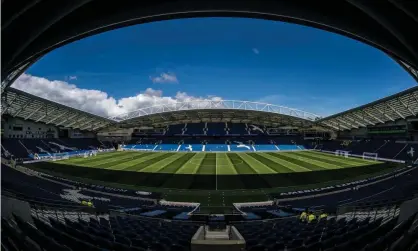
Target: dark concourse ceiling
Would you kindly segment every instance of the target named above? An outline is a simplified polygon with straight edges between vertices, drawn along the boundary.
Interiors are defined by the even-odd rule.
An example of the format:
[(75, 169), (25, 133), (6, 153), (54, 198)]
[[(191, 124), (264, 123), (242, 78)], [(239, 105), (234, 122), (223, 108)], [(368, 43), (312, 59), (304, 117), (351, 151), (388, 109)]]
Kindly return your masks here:
[(203, 17), (248, 17), (282, 21), (310, 26), (344, 35), (358, 40), (382, 50), (395, 60), (418, 81), (417, 73), (418, 65), (418, 1), (414, 0), (290, 0), (131, 0), (108, 1), (104, 0), (2, 0), (1, 5), (2, 12), (1, 21), (2, 50), (1, 63), (2, 91), (7, 87), (32, 64), (45, 54), (63, 45), (92, 35), (126, 26), (156, 21), (180, 18)]

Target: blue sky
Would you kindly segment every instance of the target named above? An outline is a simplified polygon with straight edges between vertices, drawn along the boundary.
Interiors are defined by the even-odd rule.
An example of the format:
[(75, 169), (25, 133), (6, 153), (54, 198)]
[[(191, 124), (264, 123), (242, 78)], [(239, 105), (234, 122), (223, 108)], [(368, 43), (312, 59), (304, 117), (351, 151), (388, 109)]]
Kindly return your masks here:
[[(322, 115), (328, 115), (361, 105), (414, 86), (416, 82), (397, 64), (381, 51), (346, 37), (304, 26), (264, 20), (231, 18), (201, 18), (166, 21), (133, 26), (101, 34), (78, 41), (51, 52), (30, 68), (27, 73), (32, 84), (26, 91), (88, 110), (90, 105), (81, 105), (88, 97), (76, 101), (61, 97), (66, 93), (51, 92), (49, 97), (36, 86), (42, 82), (44, 86), (59, 82), (62, 89), (67, 89), (61, 85), (71, 84), (70, 88), (90, 93), (100, 89), (102, 98), (108, 99), (113, 98), (116, 105), (122, 100), (132, 99), (141, 94), (161, 98), (178, 99), (181, 95), (193, 98), (210, 98), (214, 96), (225, 99), (247, 100), (271, 103), (300, 109)], [(138, 101), (134, 106), (126, 105), (128, 110), (145, 104)], [(106, 102), (97, 97), (96, 106)], [(96, 113), (103, 113), (104, 108)]]

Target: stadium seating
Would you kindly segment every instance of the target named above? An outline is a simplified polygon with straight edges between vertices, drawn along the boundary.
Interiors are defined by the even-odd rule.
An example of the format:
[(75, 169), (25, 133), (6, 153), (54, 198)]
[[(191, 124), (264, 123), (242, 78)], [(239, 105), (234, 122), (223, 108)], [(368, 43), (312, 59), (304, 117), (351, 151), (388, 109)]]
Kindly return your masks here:
[(57, 218), (52, 215), (36, 215), (39, 217), (33, 217), (34, 225), (26, 222), (16, 215), (11, 219), (7, 220), (2, 217), (2, 225), (3, 233), (11, 240), (6, 244), (22, 245), (26, 245), (20, 241), (24, 239), (24, 236), (28, 236), (38, 249), (57, 250), (149, 250), (153, 251), (190, 250), (190, 239), (197, 229), (199, 225), (191, 223), (154, 221), (142, 218), (119, 216), (104, 216), (98, 217), (91, 215), (83, 219), (71, 217), (75, 215), (66, 211), (63, 218)]
[(225, 123), (207, 123), (207, 129), (208, 127), (207, 134), (207, 135), (211, 136), (218, 135), (225, 135), (226, 133), (226, 129), (225, 131), (226, 125)]
[(204, 134), (205, 123), (190, 123), (188, 124), (187, 125), (185, 132), (184, 130), (184, 135), (204, 135), (205, 133)]
[(235, 141), (235, 140), (231, 142), (230, 147), (230, 151), (238, 152), (245, 151), (254, 151), (252, 144), (251, 144), (247, 141), (248, 142)]
[(210, 143), (212, 144), (206, 144), (205, 147), (205, 151), (208, 152), (227, 152), (228, 150), (228, 145), (224, 144), (214, 144)]
[(280, 204), (289, 206), (293, 208), (320, 208), (325, 205), (329, 210), (334, 211), (339, 207), (344, 206), (355, 206), (359, 204), (363, 205), (385, 204), (390, 203), (391, 205), (395, 203), (399, 204), (404, 201), (418, 196), (418, 182), (414, 177), (418, 174), (418, 170), (414, 169), (404, 175), (399, 175), (398, 177), (386, 180), (369, 185), (363, 188), (355, 189), (350, 189), (342, 192), (326, 195), (328, 196), (315, 196), (296, 200), (293, 198), (300, 196), (299, 194), (291, 195), (273, 195), (276, 199), (280, 199)]
[[(119, 215), (112, 216), (104, 215), (99, 216), (83, 213), (44, 211), (34, 211), (32, 224), (15, 215), (10, 219), (2, 218), (2, 244), (11, 251), (14, 246), (20, 250), (125, 250), (177, 251), (190, 249), (190, 239), (199, 227), (199, 223), (176, 221), (171, 222), (154, 220), (142, 217)], [(339, 217), (332, 217), (315, 221), (307, 224), (293, 217), (287, 219), (266, 221), (256, 221), (233, 223), (246, 240), (246, 250), (340, 250), (344, 251), (355, 250), (400, 250), (407, 250), (414, 242), (418, 234), (417, 227), (413, 223), (417, 215), (413, 215), (406, 220), (399, 222), (397, 217), (376, 218), (370, 217), (363, 218)]]
[(228, 129), (228, 135), (232, 136), (243, 135), (248, 135), (248, 131), (247, 124), (241, 123), (227, 123)]
[(154, 150), (159, 151), (177, 151), (179, 147), (179, 145), (177, 144), (160, 144), (155, 148), (154, 149)]
[[(285, 250), (283, 249), (292, 250), (361, 250), (367, 246), (375, 248), (366, 250), (383, 250), (391, 244), (389, 239), (385, 239), (385, 235), (394, 235), (394, 232), (402, 233), (410, 227), (412, 221), (409, 220), (403, 224), (396, 225), (396, 218), (384, 221), (382, 218), (374, 220), (369, 218), (359, 220), (355, 218), (351, 219), (341, 218), (337, 220), (334, 218), (327, 220), (323, 220), (313, 224), (307, 224), (293, 218), (279, 222), (275, 221), (256, 225), (251, 223), (244, 223), (236, 226), (243, 235), (246, 240), (247, 246), (247, 250)], [(376, 241), (382, 238), (381, 246), (377, 247)]]
[(247, 124), (247, 130), (249, 135), (262, 135), (266, 134), (266, 128), (262, 126), (253, 124)]
[[(191, 123), (170, 125), (165, 135), (200, 135), (215, 136), (213, 135), (222, 136), (226, 135), (233, 136), (240, 136), (255, 135), (253, 136), (262, 135), (268, 135), (269, 127), (253, 124), (240, 123), (226, 122), (201, 122), (199, 123)], [(275, 135), (279, 136), (283, 134), (277, 133)]]
[(418, 144), (406, 143), (387, 140), (378, 140), (368, 140), (348, 141), (351, 142), (341, 140), (323, 141), (321, 143), (316, 149), (331, 151), (333, 152), (337, 150), (344, 150), (349, 152), (352, 154), (356, 154), (362, 156), (364, 152), (377, 153), (377, 157), (391, 159), (406, 160), (410, 158), (407, 153), (411, 147), (418, 150)]
[(284, 145), (280, 144), (276, 146), (280, 149), (278, 150), (284, 151), (299, 150), (304, 150), (300, 147), (302, 146), (294, 145)]
[(170, 125), (168, 130), (166, 134), (167, 135), (182, 135), (184, 131), (182, 130), (185, 128), (185, 124), (177, 124), (173, 125)]
[[(69, 188), (61, 183), (72, 184), (64, 181), (59, 183), (51, 182), (52, 177), (44, 179), (31, 175), (26, 175), (5, 165), (2, 169), (2, 191), (4, 195), (26, 200), (31, 204), (34, 218), (34, 226), (16, 216), (12, 219), (2, 219), (2, 232), (6, 238), (1, 242), (8, 247), (16, 245), (21, 250), (50, 250), (104, 250), (189, 250), (191, 237), (200, 225), (189, 221), (187, 215), (193, 208), (174, 205), (164, 206), (158, 205), (151, 201), (140, 201), (118, 196), (117, 192), (113, 194), (99, 195), (95, 191), (79, 190), (74, 194), (64, 192)], [(409, 173), (356, 190), (351, 190), (340, 193), (288, 201), (279, 203), (294, 208), (316, 208), (320, 205), (327, 205), (327, 208), (338, 207), (357, 207), (355, 213), (350, 211), (337, 217), (330, 216), (328, 220), (318, 220), (310, 224), (303, 223), (294, 218), (276, 220), (290, 215), (275, 205), (240, 208), (247, 213), (246, 222), (233, 222), (245, 239), (249, 250), (354, 250), (386, 250), (397, 239), (396, 245), (411, 245), (411, 239), (416, 233), (410, 229), (412, 222), (411, 218), (407, 221), (397, 224), (397, 216), (399, 212), (399, 206), (403, 201), (413, 198), (418, 191), (418, 183), (415, 178), (418, 170), (413, 170)], [(80, 195), (90, 199), (95, 205), (108, 203), (121, 216), (95, 215), (72, 213), (79, 204)], [(182, 219), (182, 221), (161, 221), (153, 218), (172, 219)], [(100, 196), (108, 198), (109, 202), (101, 200)], [(146, 218), (134, 216), (132, 214), (147, 216)], [(46, 205), (50, 210), (41, 209)], [(277, 196), (279, 200), (287, 196)], [(380, 209), (383, 203), (386, 209)], [(61, 210), (58, 215), (55, 210)], [(31, 249), (25, 247), (32, 245)]]
[(194, 151), (202, 151), (203, 147), (203, 145), (201, 144), (189, 144), (185, 143), (180, 146), (179, 151), (187, 151), (185, 152)]
[(96, 139), (18, 139), (2, 139), (2, 143), (4, 148), (8, 150), (11, 154), (18, 158), (27, 158), (32, 155), (36, 153), (42, 156), (53, 155), (59, 153), (70, 153), (75, 152), (76, 155), (78, 151), (91, 150), (101, 148), (110, 147), (109, 145), (105, 145), (101, 142)]

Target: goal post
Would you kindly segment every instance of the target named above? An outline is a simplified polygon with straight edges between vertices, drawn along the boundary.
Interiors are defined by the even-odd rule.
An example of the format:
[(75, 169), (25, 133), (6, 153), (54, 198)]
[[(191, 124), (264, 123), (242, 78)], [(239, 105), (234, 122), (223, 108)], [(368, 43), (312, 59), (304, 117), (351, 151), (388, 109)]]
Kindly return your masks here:
[(378, 153), (367, 152), (363, 152), (363, 159), (368, 159), (372, 160), (377, 161), (378, 155)]
[(343, 156), (347, 158), (349, 157), (349, 151), (341, 150), (336, 150), (335, 153), (336, 156)]

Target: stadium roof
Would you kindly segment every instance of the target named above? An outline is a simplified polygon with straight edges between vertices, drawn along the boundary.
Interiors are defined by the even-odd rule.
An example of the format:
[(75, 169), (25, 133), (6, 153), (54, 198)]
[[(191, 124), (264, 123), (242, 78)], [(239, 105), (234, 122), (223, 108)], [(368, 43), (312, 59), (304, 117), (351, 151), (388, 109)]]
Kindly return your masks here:
[(231, 100), (218, 100), (216, 101), (202, 100), (192, 101), (158, 105), (145, 108), (134, 111), (112, 118), (114, 120), (119, 122), (118, 127), (128, 127), (142, 125), (163, 125), (175, 123), (198, 122), (203, 121), (207, 122), (226, 121), (256, 123), (271, 125), (304, 126), (313, 125), (315, 121), (319, 119), (318, 115), (287, 107), (255, 102)]
[(29, 66), (50, 51), (73, 41), (95, 34), (125, 26), (168, 19), (213, 16), (258, 18), (291, 22), (318, 28), (344, 35), (371, 45), (383, 51), (393, 58), (417, 80), (418, 58), (418, 37), (416, 33), (418, 25), (418, 1), (392, 0), (367, 1), (357, 0), (319, 1), (297, 0), (262, 0), (225, 0), (221, 1), (205, 0), (175, 0), (134, 1), (128, 0), (111, 1), (95, 0), (76, 0), (68, 1), (46, 0), (19, 1), (14, 0), (2, 0), (1, 4), (2, 12), (1, 22), (2, 48), (1, 66), (2, 88), (8, 86)]
[(282, 106), (256, 102), (231, 100), (198, 100), (157, 105), (140, 109), (114, 117), (106, 118), (50, 101), (13, 88), (8, 88), (1, 97), (2, 116), (6, 114), (10, 116), (63, 127), (83, 130), (96, 131), (104, 129), (137, 127), (138, 126), (164, 125), (176, 123), (233, 121), (231, 122), (254, 123), (276, 126), (286, 126), (307, 127), (314, 126), (318, 129), (323, 128), (331, 128), (335, 130), (348, 130), (375, 125), (418, 116), (418, 86), (368, 104), (321, 119), (318, 115), (300, 110)]
[(42, 123), (49, 124), (66, 128), (70, 128), (83, 130), (96, 131), (115, 122), (112, 120), (89, 113), (50, 101), (27, 93), (13, 88), (8, 88), (1, 97), (1, 108), (2, 106), (1, 116), (7, 114), (11, 116)]
[(418, 86), (387, 97), (362, 106), (339, 113), (319, 120), (317, 121), (336, 130), (350, 130), (356, 128), (371, 126), (401, 119), (406, 119), (410, 117), (415, 117), (418, 113)]

